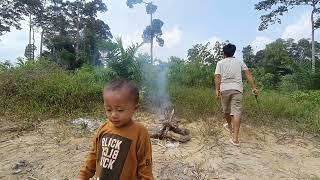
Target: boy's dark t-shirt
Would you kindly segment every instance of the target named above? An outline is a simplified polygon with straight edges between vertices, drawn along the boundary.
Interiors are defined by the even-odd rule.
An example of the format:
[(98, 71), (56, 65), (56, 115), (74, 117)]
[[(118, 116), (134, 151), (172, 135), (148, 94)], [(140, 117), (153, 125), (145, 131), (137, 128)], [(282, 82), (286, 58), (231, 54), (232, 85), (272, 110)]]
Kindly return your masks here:
[(152, 170), (152, 154), (150, 138), (148, 133), (145, 127), (139, 123), (133, 122), (133, 121), (120, 128), (115, 127), (112, 123), (108, 122), (103, 125), (99, 130), (93, 141), (93, 147), (83, 167), (81, 168), (79, 176), (80, 179), (89, 179), (95, 174), (97, 178), (101, 180), (105, 179), (112, 180), (122, 180), (147, 179), (145, 180), (153, 179)]

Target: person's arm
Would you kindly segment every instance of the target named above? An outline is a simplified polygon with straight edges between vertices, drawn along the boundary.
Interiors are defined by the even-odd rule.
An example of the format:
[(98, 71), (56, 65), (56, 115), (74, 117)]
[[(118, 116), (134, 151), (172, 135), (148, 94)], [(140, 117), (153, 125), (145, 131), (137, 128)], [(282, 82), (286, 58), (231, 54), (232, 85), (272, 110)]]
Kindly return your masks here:
[(150, 137), (147, 130), (144, 127), (140, 137), (139, 138), (138, 143), (137, 156), (138, 162), (137, 175), (139, 180), (153, 180), (154, 178), (152, 172), (152, 148), (151, 144)]
[(218, 62), (216, 66), (215, 72), (215, 76), (214, 80), (215, 82), (215, 86), (216, 96), (219, 97), (220, 97), (221, 93), (220, 91), (221, 81), (221, 72), (220, 63)]
[(215, 77), (215, 86), (216, 96), (219, 97), (220, 97), (221, 92), (220, 91), (221, 79), (221, 75), (220, 74), (216, 74)]
[(86, 161), (80, 170), (80, 172), (78, 176), (77, 180), (88, 180), (94, 176), (96, 169), (96, 159), (97, 147), (96, 145), (98, 140), (98, 136), (97, 134), (93, 140), (93, 146), (88, 156)]
[(244, 70), (245, 75), (248, 82), (252, 89), (252, 93), (255, 95), (258, 95), (258, 91), (254, 82), (254, 80), (253, 76), (250, 71), (251, 70), (248, 69)]

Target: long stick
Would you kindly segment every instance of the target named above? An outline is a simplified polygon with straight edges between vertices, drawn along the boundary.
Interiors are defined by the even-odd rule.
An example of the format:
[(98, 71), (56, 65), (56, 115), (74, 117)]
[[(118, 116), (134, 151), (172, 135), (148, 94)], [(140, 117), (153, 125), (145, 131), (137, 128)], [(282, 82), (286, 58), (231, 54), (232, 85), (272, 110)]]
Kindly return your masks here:
[(258, 105), (259, 110), (261, 110), (261, 108), (260, 103), (258, 99), (258, 95), (255, 95), (255, 98)]

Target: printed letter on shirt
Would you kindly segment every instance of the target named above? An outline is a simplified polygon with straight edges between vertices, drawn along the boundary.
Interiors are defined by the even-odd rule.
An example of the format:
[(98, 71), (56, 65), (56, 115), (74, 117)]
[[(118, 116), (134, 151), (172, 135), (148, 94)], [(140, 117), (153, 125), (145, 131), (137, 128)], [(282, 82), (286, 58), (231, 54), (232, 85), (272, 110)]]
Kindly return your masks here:
[(100, 164), (101, 172), (96, 176), (100, 179), (109, 179), (107, 180), (119, 179), (130, 148), (132, 141), (132, 140), (126, 138), (118, 135), (110, 134), (105, 134), (102, 138), (100, 142), (101, 148), (101, 150), (99, 150), (100, 161), (99, 166)]

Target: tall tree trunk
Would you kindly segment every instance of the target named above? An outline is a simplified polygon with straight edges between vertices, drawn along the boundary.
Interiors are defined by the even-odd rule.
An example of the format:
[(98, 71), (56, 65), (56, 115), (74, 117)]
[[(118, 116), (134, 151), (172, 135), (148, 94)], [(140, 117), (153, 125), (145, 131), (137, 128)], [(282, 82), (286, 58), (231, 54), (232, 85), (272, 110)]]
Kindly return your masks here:
[(33, 33), (32, 37), (33, 35), (32, 40), (33, 38), (32, 42), (33, 40), (32, 47), (32, 58), (34, 61), (35, 57), (35, 41), (34, 32), (34, 28), (32, 28), (32, 33)]
[(29, 44), (31, 44), (31, 32), (32, 28), (31, 21), (31, 14), (30, 12), (29, 19)]
[(79, 7), (79, 3), (80, 3), (78, 0), (77, 7), (77, 28), (76, 43), (76, 62), (80, 61), (79, 60), (79, 49), (80, 33), (80, 18)]
[(42, 57), (42, 53), (43, 43), (44, 29), (42, 29), (40, 43), (40, 60)]
[[(153, 37), (154, 39), (153, 35), (154, 33), (155, 32), (151, 31), (151, 38), (150, 47), (151, 61), (152, 65), (153, 63)], [(152, 26), (153, 17), (152, 16), (152, 12), (150, 15), (151, 19), (150, 26)]]
[(315, 73), (315, 42), (314, 38), (315, 34), (315, 27), (314, 16), (316, 9), (315, 1), (313, 1), (313, 9), (311, 14), (311, 18), (312, 32), (312, 43), (311, 41), (312, 45), (312, 73)]

